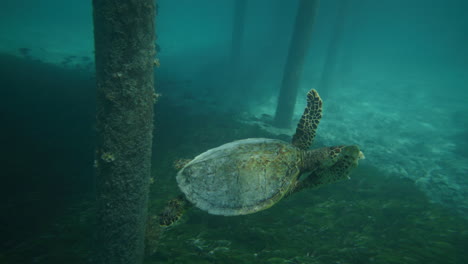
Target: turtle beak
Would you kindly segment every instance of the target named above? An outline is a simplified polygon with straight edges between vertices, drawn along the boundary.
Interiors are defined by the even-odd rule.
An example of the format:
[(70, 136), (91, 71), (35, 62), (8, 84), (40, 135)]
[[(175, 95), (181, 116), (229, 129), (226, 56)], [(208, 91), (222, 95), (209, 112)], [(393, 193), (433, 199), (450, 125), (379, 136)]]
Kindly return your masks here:
[[(359, 150), (359, 152), (354, 162), (355, 163), (355, 167), (357, 167), (359, 160), (364, 159), (365, 159), (365, 156), (363, 152)], [(352, 178), (350, 177), (348, 173), (346, 176), (348, 180)]]
[(365, 159), (365, 156), (363, 152), (361, 150), (358, 157), (358, 160)]

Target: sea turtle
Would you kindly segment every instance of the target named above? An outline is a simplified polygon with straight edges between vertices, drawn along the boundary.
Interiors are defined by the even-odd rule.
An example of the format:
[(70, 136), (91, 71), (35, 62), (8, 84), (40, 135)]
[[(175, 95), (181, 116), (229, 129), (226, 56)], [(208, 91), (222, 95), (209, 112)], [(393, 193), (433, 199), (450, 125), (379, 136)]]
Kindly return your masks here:
[(284, 197), (305, 188), (323, 185), (347, 178), (350, 171), (358, 165), (358, 160), (364, 157), (359, 148), (355, 145), (327, 147), (312, 150), (308, 150), (314, 139), (317, 127), (322, 116), (322, 101), (316, 90), (312, 89), (307, 93), (307, 105), (299, 122), (291, 144), (280, 140), (263, 138), (252, 138), (231, 142), (209, 150), (199, 155), (184, 165), (178, 172), (176, 177), (179, 187), (183, 194), (174, 199), (170, 200), (159, 216), (159, 225), (164, 226), (170, 226), (179, 220), (187, 208), (193, 205), (211, 214), (229, 216), (251, 214), (268, 208), (275, 204)]

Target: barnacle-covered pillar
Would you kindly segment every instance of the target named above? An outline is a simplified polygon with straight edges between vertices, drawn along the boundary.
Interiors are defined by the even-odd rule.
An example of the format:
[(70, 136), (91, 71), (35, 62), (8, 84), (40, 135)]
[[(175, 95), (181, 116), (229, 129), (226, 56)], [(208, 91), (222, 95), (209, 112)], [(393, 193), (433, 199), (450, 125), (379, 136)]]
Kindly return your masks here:
[(286, 63), (276, 111), (275, 120), (275, 125), (279, 127), (290, 127), (296, 102), (297, 92), (300, 82), (303, 66), (307, 51), (310, 47), (310, 43), (318, 0), (300, 0), (293, 33), (289, 47), (289, 51)]
[(153, 125), (154, 79), (153, 73), (155, 50), (155, 0), (93, 0), (94, 30), (97, 90), (97, 127), (98, 139), (96, 153), (96, 188), (97, 198), (96, 263), (128, 264), (141, 263), (143, 259), (145, 226), (147, 217), (147, 206), (148, 198)]

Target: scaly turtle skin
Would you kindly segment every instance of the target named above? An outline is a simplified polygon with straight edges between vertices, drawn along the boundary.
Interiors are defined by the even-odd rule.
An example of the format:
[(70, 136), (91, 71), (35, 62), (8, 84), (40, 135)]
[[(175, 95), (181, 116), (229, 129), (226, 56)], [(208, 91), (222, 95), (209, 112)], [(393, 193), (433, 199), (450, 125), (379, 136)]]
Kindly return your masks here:
[[(322, 101), (315, 90), (310, 90), (307, 95), (307, 105), (299, 122), (291, 144), (283, 141), (263, 138), (254, 138), (235, 141), (207, 151), (199, 155), (185, 165), (178, 173), (176, 177), (179, 187), (185, 196), (171, 200), (159, 216), (159, 222), (161, 226), (170, 226), (178, 220), (189, 206), (193, 205), (211, 214), (228, 216), (250, 214), (269, 208), (284, 197), (303, 189), (320, 186), (347, 178), (350, 171), (356, 166), (363, 155), (357, 146), (344, 146), (326, 147), (312, 150), (308, 150), (314, 139), (316, 131), (322, 115)], [(309, 174), (305, 179), (299, 180), (300, 175), (304, 173)]]

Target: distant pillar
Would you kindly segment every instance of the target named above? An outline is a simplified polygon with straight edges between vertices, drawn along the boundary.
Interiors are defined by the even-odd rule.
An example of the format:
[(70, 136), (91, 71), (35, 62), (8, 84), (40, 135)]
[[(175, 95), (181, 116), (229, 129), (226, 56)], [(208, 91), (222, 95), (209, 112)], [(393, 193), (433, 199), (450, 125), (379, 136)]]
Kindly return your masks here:
[(151, 159), (153, 125), (154, 81), (153, 73), (155, 50), (155, 0), (93, 0), (95, 52), (97, 87), (97, 126), (98, 139), (96, 153), (96, 186), (97, 198), (96, 263), (115, 264), (136, 264), (143, 262), (145, 225), (147, 217), (147, 208)]
[(239, 59), (241, 51), (244, 33), (244, 27), (246, 3), (246, 0), (234, 0), (235, 8), (234, 6), (233, 26), (231, 48), (231, 64), (235, 72), (237, 72), (238, 68)]
[(275, 118), (275, 125), (278, 127), (282, 127), (286, 128), (290, 127), (296, 101), (298, 87), (299, 87), (304, 61), (311, 43), (312, 32), (318, 0), (300, 0), (296, 17), (295, 26), (290, 45), (287, 59), (284, 71), (282, 83), (279, 95)]
[(339, 51), (339, 46), (342, 41), (344, 29), (348, 6), (348, 0), (341, 0), (337, 2), (338, 6), (334, 25), (332, 31), (332, 35), (328, 46), (324, 64), (320, 80), (317, 88), (320, 92), (322, 99), (326, 99), (329, 95), (333, 86), (333, 82), (337, 64), (337, 54)]

